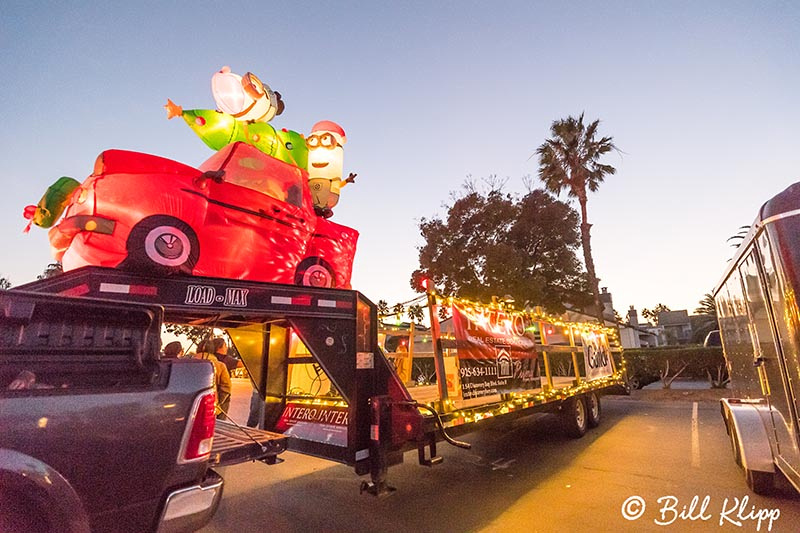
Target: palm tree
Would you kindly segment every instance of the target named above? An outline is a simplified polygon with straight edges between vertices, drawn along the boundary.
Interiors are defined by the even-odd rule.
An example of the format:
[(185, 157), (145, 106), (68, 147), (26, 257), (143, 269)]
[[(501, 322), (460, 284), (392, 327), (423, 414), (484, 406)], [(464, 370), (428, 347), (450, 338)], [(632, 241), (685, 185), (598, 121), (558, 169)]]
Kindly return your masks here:
[(37, 280), (48, 279), (62, 274), (63, 270), (62, 266), (60, 262), (56, 262), (48, 264), (43, 273), (37, 276)]
[(705, 294), (699, 302), (698, 306), (694, 311), (697, 316), (692, 325), (694, 331), (692, 342), (698, 344), (702, 343), (710, 331), (719, 329), (719, 323), (715, 301), (713, 296), (710, 292)]
[(726, 242), (731, 242), (730, 247), (738, 248), (745, 239), (749, 231), (750, 226), (740, 226), (736, 234), (733, 235), (726, 240)]
[(716, 319), (717, 317), (717, 310), (715, 302), (713, 295), (709, 291), (709, 293), (704, 294), (703, 298), (699, 301), (698, 306), (695, 310), (695, 313), (701, 315), (708, 315)]
[(581, 218), (581, 238), (585, 264), (589, 280), (589, 286), (593, 293), (595, 305), (600, 323), (605, 322), (602, 315), (603, 307), (599, 298), (599, 284), (591, 251), (590, 234), (591, 225), (588, 221), (587, 212), (587, 191), (596, 192), (606, 176), (616, 174), (616, 168), (599, 162), (600, 157), (612, 150), (617, 150), (610, 137), (596, 138), (599, 119), (586, 126), (584, 122), (584, 113), (577, 118), (570, 116), (564, 119), (554, 121), (551, 126), (552, 138), (548, 139), (537, 149), (536, 153), (539, 157), (539, 177), (547, 189), (558, 196), (565, 189), (570, 197), (577, 198), (580, 206)]

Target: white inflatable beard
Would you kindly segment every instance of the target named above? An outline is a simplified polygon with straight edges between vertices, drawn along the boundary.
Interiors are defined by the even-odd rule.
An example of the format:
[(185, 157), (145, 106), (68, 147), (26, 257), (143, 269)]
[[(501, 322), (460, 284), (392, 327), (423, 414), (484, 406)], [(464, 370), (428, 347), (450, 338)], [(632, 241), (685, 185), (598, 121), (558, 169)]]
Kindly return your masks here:
[[(212, 76), (212, 94), (218, 109), (223, 112), (234, 116), (241, 121), (261, 120), (266, 122), (275, 116), (275, 111), (270, 109), (269, 89), (265, 88), (265, 94), (256, 101), (243, 89), (241, 76), (231, 72), (225, 72), (219, 71)], [(248, 106), (252, 106), (246, 114), (239, 116)]]

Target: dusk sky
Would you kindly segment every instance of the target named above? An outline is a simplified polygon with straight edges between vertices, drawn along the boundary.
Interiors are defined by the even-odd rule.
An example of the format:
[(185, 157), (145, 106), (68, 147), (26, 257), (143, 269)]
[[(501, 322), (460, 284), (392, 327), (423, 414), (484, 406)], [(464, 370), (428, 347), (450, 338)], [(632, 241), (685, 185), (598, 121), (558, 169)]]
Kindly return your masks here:
[(469, 176), (508, 178), (507, 191), (524, 193), (523, 176), (537, 174), (536, 148), (548, 137), (551, 121), (584, 112), (588, 120), (601, 119), (600, 135), (611, 135), (622, 152), (603, 159), (618, 169), (589, 200), (593, 251), (599, 282), (613, 294), (614, 306), (624, 316), (630, 304), (640, 309), (660, 304), (693, 312), (702, 296), (715, 286), (734, 250), (726, 240), (752, 221), (764, 202), (797, 180), (800, 155), (800, 3), (794, 2), (409, 2), (99, 2), (11, 2), (0, 11), (0, 32), (4, 126), (0, 131), (6, 190), (0, 209), (1, 274), (16, 285), (33, 280), (51, 260), (46, 230), (36, 227), (24, 235), (23, 207), (37, 202), (49, 185), (64, 174), (83, 181), (100, 152), (111, 147), (145, 152), (197, 166), (213, 154), (180, 120), (168, 121), (163, 107), (168, 97), (185, 108), (214, 108), (210, 77), (225, 64), (237, 73), (253, 72), (282, 95), (287, 110), (271, 124), (307, 133), (319, 119), (338, 121), (347, 133), (344, 170), (358, 174), (356, 183), (344, 189), (333, 220), (361, 231), (352, 284), (371, 299), (394, 303), (414, 297), (408, 278), (418, 265), (419, 219), (447, 213), (443, 205)]

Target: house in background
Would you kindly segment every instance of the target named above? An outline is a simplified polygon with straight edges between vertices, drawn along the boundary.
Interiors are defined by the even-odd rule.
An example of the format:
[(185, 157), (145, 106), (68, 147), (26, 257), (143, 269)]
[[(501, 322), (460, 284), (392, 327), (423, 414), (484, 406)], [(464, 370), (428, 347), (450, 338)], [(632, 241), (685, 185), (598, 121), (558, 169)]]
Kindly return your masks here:
[(623, 323), (620, 324), (620, 340), (623, 348), (639, 348), (656, 347), (665, 344), (665, 341), (663, 328), (656, 326), (652, 326), (648, 323), (640, 324), (638, 318), (638, 313), (634, 306), (630, 306), (627, 316), (627, 324)]
[(691, 343), (693, 330), (687, 310), (679, 310), (677, 311), (666, 311), (658, 313), (657, 320), (658, 326), (663, 328), (667, 345), (683, 345)]
[[(640, 324), (637, 311), (632, 305), (628, 310), (627, 323), (622, 320), (619, 321), (620, 340), (623, 348), (640, 348), (682, 345), (693, 343), (694, 325), (697, 321), (695, 316), (690, 317), (687, 310), (667, 311), (658, 314), (655, 326), (647, 322)], [(612, 295), (606, 289), (602, 287), (600, 298), (605, 307), (604, 314), (607, 320), (614, 316)], [(708, 317), (703, 317), (703, 320), (708, 321)]]
[[(650, 326), (649, 324), (640, 325), (638, 321), (638, 314), (632, 305), (628, 313), (627, 323), (621, 319), (617, 319), (613, 307), (613, 297), (606, 287), (601, 288), (600, 300), (604, 307), (603, 314), (606, 327), (618, 328), (620, 343), (623, 349), (661, 346), (665, 343), (662, 328)], [(579, 311), (575, 309), (568, 309), (565, 315), (566, 320), (583, 321), (595, 321), (596, 317), (586, 312)]]

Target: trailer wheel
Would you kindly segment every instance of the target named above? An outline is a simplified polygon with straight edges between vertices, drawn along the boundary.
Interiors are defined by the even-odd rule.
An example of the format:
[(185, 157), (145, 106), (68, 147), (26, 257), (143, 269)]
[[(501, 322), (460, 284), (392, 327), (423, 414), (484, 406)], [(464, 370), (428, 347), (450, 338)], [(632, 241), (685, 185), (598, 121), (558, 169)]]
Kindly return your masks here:
[(295, 276), (295, 285), (329, 288), (334, 288), (336, 285), (336, 280), (332, 266), (322, 259), (312, 257), (305, 260), (298, 265)]
[(601, 419), (601, 405), (599, 396), (594, 392), (589, 392), (585, 398), (587, 410), (587, 421), (588, 427), (593, 428), (599, 426)]
[(153, 270), (168, 274), (181, 272), (191, 274), (194, 267), (199, 257), (199, 244), (196, 234), (189, 225), (182, 221), (173, 217), (156, 215), (145, 218), (132, 229), (127, 241), (128, 256), (121, 266), (126, 269), (144, 271)]
[(586, 433), (588, 422), (588, 418), (586, 404), (583, 398), (579, 396), (575, 396), (564, 401), (561, 413), (563, 427), (566, 434), (572, 438), (580, 438)]
[(745, 476), (748, 487), (755, 493), (761, 495), (770, 494), (774, 488), (774, 480), (775, 476), (774, 473), (750, 470), (745, 468)]

